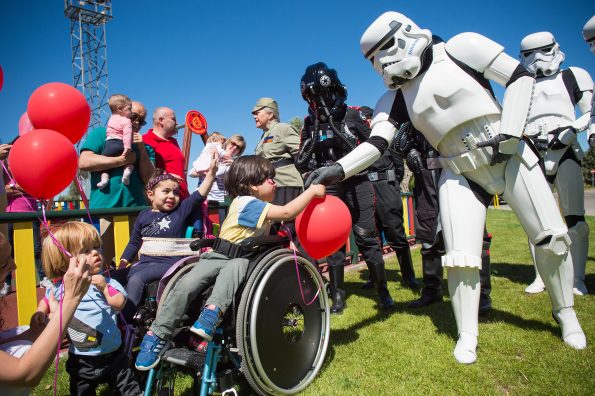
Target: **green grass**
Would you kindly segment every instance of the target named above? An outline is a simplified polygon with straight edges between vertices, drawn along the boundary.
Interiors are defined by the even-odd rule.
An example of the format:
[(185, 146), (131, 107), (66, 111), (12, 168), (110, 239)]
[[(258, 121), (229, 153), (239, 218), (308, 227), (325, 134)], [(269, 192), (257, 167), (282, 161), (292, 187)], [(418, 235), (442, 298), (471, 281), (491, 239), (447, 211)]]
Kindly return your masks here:
[[(405, 306), (419, 295), (401, 287), (395, 259), (387, 261), (390, 291), (399, 308), (389, 315), (376, 310), (374, 293), (360, 288), (367, 271), (346, 273), (346, 286), (348, 294), (348, 308), (343, 315), (332, 316), (332, 333), (325, 363), (318, 377), (303, 394), (308, 395), (513, 395), (595, 395), (595, 354), (592, 344), (595, 339), (595, 297), (591, 295), (576, 298), (575, 307), (589, 343), (586, 350), (574, 351), (561, 341), (559, 328), (551, 316), (551, 307), (547, 294), (527, 295), (522, 291), (533, 278), (533, 270), (525, 236), (513, 212), (489, 210), (488, 229), (494, 236), (492, 246), (492, 286), (493, 310), (484, 318), (480, 318), (478, 362), (468, 366), (456, 364), (452, 354), (456, 339), (456, 327), (449, 300), (413, 312)], [(595, 247), (592, 243), (587, 266), (587, 287), (595, 292)], [(48, 394), (54, 370), (50, 369), (35, 394)], [(59, 377), (59, 394), (68, 394), (68, 377), (62, 366)], [(413, 256), (417, 276), (421, 279), (421, 261), (418, 249), (414, 249)], [(180, 394), (189, 394), (190, 381), (180, 381)], [(591, 230), (595, 230), (595, 217), (587, 217)]]

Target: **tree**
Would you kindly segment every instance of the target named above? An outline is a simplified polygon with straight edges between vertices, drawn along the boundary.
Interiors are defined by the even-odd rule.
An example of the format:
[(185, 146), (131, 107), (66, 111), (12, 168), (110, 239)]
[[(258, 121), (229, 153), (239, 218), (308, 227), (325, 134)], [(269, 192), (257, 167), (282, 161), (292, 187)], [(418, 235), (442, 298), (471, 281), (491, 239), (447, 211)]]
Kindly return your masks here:
[(582, 167), (583, 179), (586, 184), (591, 185), (592, 179), (591, 170), (595, 169), (595, 148), (590, 147), (582, 161)]
[(298, 132), (301, 131), (301, 130), (303, 126), (303, 120), (299, 117), (295, 116), (290, 120), (289, 124), (293, 126)]

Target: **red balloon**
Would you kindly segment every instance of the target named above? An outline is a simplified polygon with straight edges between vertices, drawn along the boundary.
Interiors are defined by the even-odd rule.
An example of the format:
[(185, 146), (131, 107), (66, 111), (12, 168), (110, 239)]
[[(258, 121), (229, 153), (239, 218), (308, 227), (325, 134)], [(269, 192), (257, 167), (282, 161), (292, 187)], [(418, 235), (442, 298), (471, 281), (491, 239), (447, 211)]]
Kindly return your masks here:
[(334, 196), (327, 195), (323, 198), (314, 198), (305, 209), (296, 219), (296, 232), (300, 242), (308, 254), (315, 259), (320, 259), (326, 257), (340, 249), (346, 242), (352, 227), (351, 215), (346, 205), (338, 198)]
[(17, 139), (9, 153), (8, 160), (11, 172), (16, 182), (31, 196), (41, 199), (50, 199), (65, 189), (72, 181), (76, 174), (78, 163), (77, 153), (72, 143), (61, 134), (55, 131), (43, 129), (35, 129)]
[(75, 88), (66, 84), (56, 82), (45, 84), (35, 90), (29, 99), (27, 109), (27, 113), (35, 129), (48, 129), (59, 132), (65, 136), (74, 144), (78, 142), (85, 133), (89, 125), (91, 114), (90, 108), (83, 95)]

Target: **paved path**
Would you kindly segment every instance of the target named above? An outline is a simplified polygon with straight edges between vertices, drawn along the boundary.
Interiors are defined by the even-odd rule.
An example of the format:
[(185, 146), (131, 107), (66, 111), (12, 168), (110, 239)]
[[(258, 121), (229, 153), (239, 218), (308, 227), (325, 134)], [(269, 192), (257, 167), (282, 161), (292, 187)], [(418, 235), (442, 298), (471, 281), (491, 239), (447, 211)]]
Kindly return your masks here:
[[(584, 193), (585, 201), (585, 207), (586, 215), (593, 216), (595, 216), (595, 189), (587, 189), (589, 190), (585, 190), (585, 195)], [(507, 205), (501, 205), (500, 208), (506, 210), (510, 210), (510, 207)], [(557, 201), (557, 193), (553, 192), (556, 199)]]

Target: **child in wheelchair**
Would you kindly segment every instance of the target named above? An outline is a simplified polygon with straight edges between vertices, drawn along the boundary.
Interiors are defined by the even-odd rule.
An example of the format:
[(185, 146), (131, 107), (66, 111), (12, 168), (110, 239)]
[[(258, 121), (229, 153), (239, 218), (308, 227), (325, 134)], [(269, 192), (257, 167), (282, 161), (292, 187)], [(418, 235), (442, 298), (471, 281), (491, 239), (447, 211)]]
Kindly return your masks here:
[[(128, 294), (128, 302), (123, 312), (124, 318), (127, 322), (131, 321), (143, 296), (146, 285), (161, 278), (172, 265), (185, 256), (196, 254), (188, 249), (188, 242), (176, 240), (183, 237), (187, 226), (192, 225), (193, 220), (207, 196), (213, 184), (217, 170), (218, 159), (217, 155), (213, 154), (210, 165), (203, 182), (189, 197), (180, 203), (180, 189), (178, 180), (175, 176), (157, 168), (147, 184), (147, 195), (152, 207), (141, 212), (136, 220), (129, 242), (122, 255), (119, 270), (114, 272), (113, 277), (125, 283)], [(125, 268), (137, 255), (140, 249), (140, 261), (135, 265), (129, 268)]]
[(213, 289), (198, 318), (190, 330), (206, 340), (211, 340), (224, 314), (230, 305), (247, 272), (249, 260), (239, 244), (248, 238), (268, 234), (271, 221), (285, 221), (294, 219), (308, 204), (313, 198), (325, 196), (325, 187), (321, 185), (313, 185), (292, 201), (283, 206), (271, 205), (275, 195), (276, 186), (274, 182), (275, 170), (269, 160), (259, 156), (245, 156), (235, 160), (225, 178), (225, 186), (233, 199), (228, 214), (221, 227), (220, 235), (211, 251), (202, 255), (199, 263), (179, 281), (166, 297), (158, 316), (143, 339), (136, 361), (136, 368), (142, 371), (149, 370), (159, 363), (160, 355), (192, 301), (214, 281)]
[[(101, 239), (96, 229), (90, 224), (74, 221), (63, 224), (54, 234), (54, 238), (69, 252), (74, 256), (83, 255), (91, 268), (92, 284), (78, 306), (67, 330), (70, 341), (69, 351), (66, 369), (70, 376), (70, 395), (95, 394), (95, 390), (100, 383), (108, 382), (111, 388), (123, 395), (138, 395), (143, 394), (128, 363), (128, 357), (122, 347), (121, 334), (116, 321), (116, 311), (121, 310), (126, 301), (126, 292), (120, 283), (102, 275), (103, 258), (101, 254)], [(61, 279), (69, 268), (69, 259), (49, 236), (43, 241), (42, 260), (46, 274), (53, 279)], [(61, 299), (62, 292), (59, 280), (52, 290), (47, 289), (45, 298), (40, 301), (36, 315), (47, 315), (50, 310), (49, 298), (53, 295), (57, 300)]]

